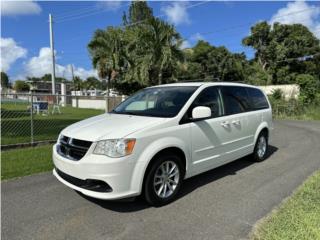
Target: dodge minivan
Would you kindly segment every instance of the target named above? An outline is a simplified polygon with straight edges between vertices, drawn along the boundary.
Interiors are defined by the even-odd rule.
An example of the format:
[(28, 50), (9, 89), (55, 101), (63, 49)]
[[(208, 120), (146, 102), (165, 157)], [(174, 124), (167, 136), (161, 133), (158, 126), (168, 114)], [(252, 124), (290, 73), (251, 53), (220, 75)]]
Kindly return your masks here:
[(182, 185), (183, 180), (243, 157), (249, 155), (256, 161), (261, 161), (266, 158), (272, 125), (272, 113), (270, 104), (266, 96), (259, 88), (246, 84), (216, 82), (207, 83), (201, 82), (195, 83), (190, 82), (161, 85), (146, 88), (129, 97), (110, 112), (81, 121), (69, 126), (62, 131), (53, 149), (54, 174), (57, 179), (69, 187), (91, 197), (101, 199), (120, 199), (143, 195), (147, 202), (155, 206), (167, 204), (175, 199)]

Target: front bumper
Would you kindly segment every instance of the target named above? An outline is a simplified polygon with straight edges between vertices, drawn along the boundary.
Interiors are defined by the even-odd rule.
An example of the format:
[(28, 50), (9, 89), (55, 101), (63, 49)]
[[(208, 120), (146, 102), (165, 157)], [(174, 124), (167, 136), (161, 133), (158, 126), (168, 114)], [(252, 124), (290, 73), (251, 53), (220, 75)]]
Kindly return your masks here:
[[(139, 163), (133, 159), (135, 156), (129, 156), (122, 158), (110, 158), (106, 156), (92, 154), (92, 149), (89, 149), (86, 155), (80, 161), (74, 161), (63, 157), (57, 153), (56, 145), (53, 146), (53, 160), (55, 167), (53, 170), (53, 175), (61, 182), (67, 186), (93, 198), (104, 199), (118, 199), (140, 195), (140, 186), (132, 180), (135, 169), (139, 167)], [(93, 182), (91, 181), (104, 182), (109, 186), (109, 190), (107, 189), (98, 191), (91, 186), (87, 188), (86, 182)]]

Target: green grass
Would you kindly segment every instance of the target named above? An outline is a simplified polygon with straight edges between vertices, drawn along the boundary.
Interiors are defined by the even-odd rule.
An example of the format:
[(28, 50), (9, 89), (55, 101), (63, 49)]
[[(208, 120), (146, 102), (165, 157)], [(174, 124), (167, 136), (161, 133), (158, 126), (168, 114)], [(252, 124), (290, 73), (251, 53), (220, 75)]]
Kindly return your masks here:
[(46, 146), (33, 147), (29, 148), (25, 148), (10, 150), (1, 152), (1, 178), (2, 180), (14, 178), (29, 175), (36, 173), (48, 171), (53, 169), (52, 156), (51, 158), (52, 152), (52, 145), (44, 145)]
[(256, 225), (251, 235), (251, 240), (319, 240), (320, 238), (320, 171), (319, 171), (307, 179), (303, 185), (299, 187), (295, 193), (281, 204), (279, 208), (275, 210), (268, 216)]
[[(72, 107), (60, 107), (61, 114), (38, 115), (36, 114), (33, 115), (34, 119), (33, 127), (34, 131), (34, 141), (49, 140), (55, 140), (57, 137), (60, 131), (69, 125), (78, 121), (97, 115), (104, 113), (103, 110), (74, 108)], [(31, 141), (31, 120), (30, 113), (27, 109), (28, 105), (24, 103), (1, 103), (1, 129), (2, 145), (20, 143), (26, 143)]]

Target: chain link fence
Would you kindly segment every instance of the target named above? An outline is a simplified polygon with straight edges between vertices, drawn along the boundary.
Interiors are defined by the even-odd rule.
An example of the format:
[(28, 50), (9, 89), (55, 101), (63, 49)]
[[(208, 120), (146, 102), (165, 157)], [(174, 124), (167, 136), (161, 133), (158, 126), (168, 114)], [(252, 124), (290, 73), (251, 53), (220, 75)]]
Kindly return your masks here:
[(32, 144), (42, 142), (55, 141), (61, 130), (71, 124), (84, 119), (110, 111), (124, 99), (121, 97), (114, 97), (106, 98), (102, 96), (87, 96), (55, 95), (33, 94), (1, 94), (1, 147), (6, 148), (6, 147), (17, 146), (25, 144)]

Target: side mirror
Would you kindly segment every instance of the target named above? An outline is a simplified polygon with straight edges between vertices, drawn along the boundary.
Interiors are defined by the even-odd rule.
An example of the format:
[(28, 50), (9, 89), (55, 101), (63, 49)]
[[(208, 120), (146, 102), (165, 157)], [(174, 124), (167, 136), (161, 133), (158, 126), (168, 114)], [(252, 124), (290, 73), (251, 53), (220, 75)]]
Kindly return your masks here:
[(203, 119), (211, 117), (211, 109), (209, 107), (201, 106), (197, 106), (199, 107), (195, 107), (192, 111), (192, 118), (195, 119)]

